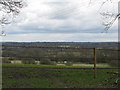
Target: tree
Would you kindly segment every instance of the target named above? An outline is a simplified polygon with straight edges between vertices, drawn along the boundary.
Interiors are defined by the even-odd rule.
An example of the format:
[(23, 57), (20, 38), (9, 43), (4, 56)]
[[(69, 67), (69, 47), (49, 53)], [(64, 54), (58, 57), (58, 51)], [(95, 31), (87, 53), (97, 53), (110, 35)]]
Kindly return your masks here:
[[(108, 19), (107, 21), (103, 22), (103, 24), (105, 27), (104, 31), (105, 30), (106, 31), (110, 30), (108, 29), (111, 28), (111, 27), (118, 18), (119, 20), (120, 14), (119, 8), (120, 6), (118, 6), (118, 13), (116, 14), (112, 12), (105, 11), (103, 10), (104, 11), (99, 13), (105, 18)], [(100, 9), (107, 3), (109, 3), (107, 2), (113, 3), (114, 0), (102, 0), (101, 6)], [(94, 0), (90, 0), (89, 3), (89, 5), (93, 3), (91, 2)], [(119, 0), (118, 0), (118, 4), (119, 2)], [(108, 8), (109, 10), (109, 7)]]
[[(26, 4), (24, 1), (25, 0), (0, 0), (0, 25), (2, 26), (8, 24), (10, 24), (12, 21), (14, 17), (15, 19), (16, 15), (18, 15), (20, 12), (21, 8), (22, 8), (27, 5)], [(4, 31), (2, 31), (2, 34), (4, 34)]]

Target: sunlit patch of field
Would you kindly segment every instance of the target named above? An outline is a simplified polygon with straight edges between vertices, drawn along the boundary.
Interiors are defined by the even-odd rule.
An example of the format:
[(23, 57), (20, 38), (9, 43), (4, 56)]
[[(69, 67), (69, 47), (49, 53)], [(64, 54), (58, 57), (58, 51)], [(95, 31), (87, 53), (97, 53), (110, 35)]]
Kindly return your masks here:
[(65, 66), (65, 64), (57, 64), (55, 65), (61, 66)]
[[(94, 64), (73, 64), (73, 66), (77, 66), (86, 67), (94, 67)], [(106, 66), (106, 68), (111, 66), (108, 64), (96, 64), (97, 67), (99, 67), (103, 68), (101, 67), (105, 68)]]
[[(71, 66), (77, 67), (75, 66), (82, 67), (94, 67), (94, 64), (74, 64)], [(112, 67), (108, 64), (96, 64), (97, 67), (102, 68), (107, 68)], [(56, 64), (59, 66), (65, 66), (65, 64)]]

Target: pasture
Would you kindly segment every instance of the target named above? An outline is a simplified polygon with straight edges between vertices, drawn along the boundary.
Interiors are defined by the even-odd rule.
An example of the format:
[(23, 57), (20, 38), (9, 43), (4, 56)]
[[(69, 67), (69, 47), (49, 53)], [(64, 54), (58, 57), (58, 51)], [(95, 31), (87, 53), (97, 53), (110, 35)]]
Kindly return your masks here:
[[(94, 67), (90, 65), (78, 66), (66, 66), (48, 65), (43, 65), (25, 64), (3, 64), (3, 70), (2, 74), (3, 82), (2, 81), (3, 88), (118, 88), (118, 83), (116, 83), (116, 81), (118, 78), (118, 74), (114, 74), (110, 72), (118, 72), (118, 69), (112, 67), (108, 65), (102, 64), (97, 65), (97, 76), (94, 80), (93, 72), (95, 71), (91, 68)], [(106, 69), (108, 68), (112, 68), (114, 69)], [(100, 69), (100, 68), (104, 68), (105, 69)]]
[[(2, 65), (3, 63), (2, 70), (2, 80), (2, 84), (3, 88), (118, 88), (119, 81), (120, 79), (118, 76), (119, 72), (118, 65), (118, 53), (119, 51), (117, 47), (117, 43), (84, 43), (80, 42), (76, 43), (65, 42), (67, 43), (62, 42), (48, 43), (41, 42), (35, 43), (24, 43), (20, 42), (22, 43), (3, 43), (2, 48), (3, 52), (2, 57)], [(95, 73), (96, 70), (96, 74)]]

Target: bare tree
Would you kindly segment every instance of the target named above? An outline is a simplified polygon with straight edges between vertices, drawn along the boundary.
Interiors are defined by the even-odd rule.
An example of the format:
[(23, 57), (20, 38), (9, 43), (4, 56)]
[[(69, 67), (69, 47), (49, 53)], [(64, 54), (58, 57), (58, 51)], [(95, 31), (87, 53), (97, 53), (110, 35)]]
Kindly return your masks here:
[[(109, 29), (120, 16), (120, 13), (118, 13), (118, 14), (114, 16), (111, 20), (105, 23), (102, 24), (105, 26), (105, 31), (109, 30)], [(105, 16), (107, 15), (102, 15)]]
[[(103, 10), (103, 12), (100, 12), (100, 15), (105, 19), (107, 19), (107, 21), (103, 21), (103, 25), (105, 26), (104, 32), (105, 30), (107, 32), (115, 22), (120, 16), (120, 12), (117, 13), (116, 11), (117, 14), (116, 14), (112, 12), (110, 12)], [(100, 9), (107, 3), (109, 3), (107, 2), (113, 3), (113, 0), (103, 0), (101, 4)], [(89, 5), (92, 4), (92, 0), (90, 0), (89, 3)], [(108, 9), (110, 9), (109, 7)], [(119, 3), (119, 0), (118, 1)], [(119, 7), (118, 8), (119, 10)]]
[[(0, 0), (0, 25), (2, 26), (8, 24), (9, 24), (13, 21), (11, 20), (16, 17), (20, 12), (21, 8), (24, 8), (22, 7), (26, 6), (26, 4), (24, 0)], [(4, 32), (5, 31), (2, 31), (2, 35)]]

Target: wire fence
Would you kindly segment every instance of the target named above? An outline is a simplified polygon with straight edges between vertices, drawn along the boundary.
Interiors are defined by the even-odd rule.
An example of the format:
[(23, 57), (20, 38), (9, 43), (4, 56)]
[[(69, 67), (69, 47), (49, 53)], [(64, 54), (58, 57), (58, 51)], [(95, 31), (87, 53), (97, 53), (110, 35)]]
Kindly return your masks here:
[[(35, 68), (52, 69), (68, 69), (66, 70), (73, 69), (78, 69), (76, 70), (83, 69), (93, 69), (94, 71), (94, 78), (96, 78), (96, 71), (99, 69), (114, 69), (118, 68), (118, 63), (119, 57), (118, 59), (118, 54), (120, 50), (118, 49), (113, 49), (107, 48), (109, 49), (103, 48), (89, 48), (71, 47), (65, 47), (45, 46), (32, 46), (26, 45), (28, 46), (3, 46), (3, 63), (10, 63), (10, 61), (14, 61), (19, 60), (23, 62), (21, 63), (28, 64), (35, 64), (36, 61), (39, 61), (39, 64), (43, 64), (54, 65), (58, 64), (73, 65), (72, 63), (79, 65), (83, 64), (90, 64), (93, 66), (91, 67), (68, 67), (70, 68), (62, 67), (48, 67), (50, 68), (44, 67), (35, 67)], [(107, 63), (111, 65), (116, 66), (116, 67), (97, 67), (97, 63), (98, 64), (100, 63)], [(15, 67), (17, 68), (31, 68), (29, 67)], [(15, 68), (14, 67), (10, 67), (13, 68)], [(3, 67), (6, 68), (8, 67)]]
[[(118, 59), (119, 61), (118, 54), (120, 50), (118, 49), (112, 49), (96, 48), (88, 48), (72, 47), (56, 47), (52, 46), (54, 47), (48, 46), (32, 46), (26, 45), (28, 46), (10, 46), (4, 47), (3, 45), (3, 57), (9, 57), (10, 60), (15, 60), (13, 59), (22, 60), (31, 60), (42, 61), (46, 59), (50, 59), (50, 61), (61, 62), (61, 61), (76, 62), (74, 63), (78, 62), (90, 64), (91, 64), (95, 63), (93, 62), (93, 58), (96, 58), (96, 63), (117, 63)], [(96, 50), (95, 54), (97, 55), (94, 57), (94, 49)]]

